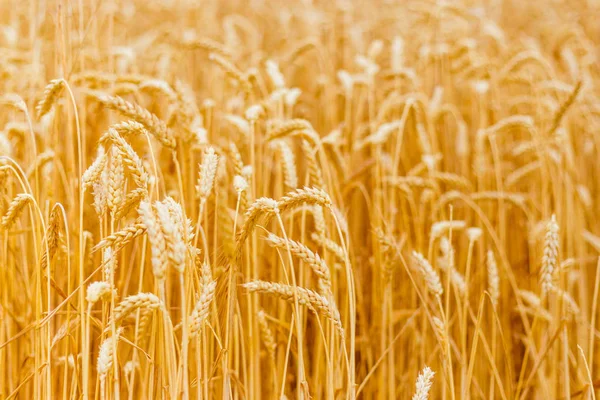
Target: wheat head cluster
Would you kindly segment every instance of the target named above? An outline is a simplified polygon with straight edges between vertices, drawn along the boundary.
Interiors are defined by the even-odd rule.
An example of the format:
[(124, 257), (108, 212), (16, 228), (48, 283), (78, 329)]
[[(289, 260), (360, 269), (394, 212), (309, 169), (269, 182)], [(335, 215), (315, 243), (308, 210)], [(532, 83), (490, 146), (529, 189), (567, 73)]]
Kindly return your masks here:
[(0, 8), (0, 399), (446, 399), (595, 399), (600, 384), (598, 306), (600, 283), (600, 87), (600, 2), (593, 0), (203, 0), (2, 0)]

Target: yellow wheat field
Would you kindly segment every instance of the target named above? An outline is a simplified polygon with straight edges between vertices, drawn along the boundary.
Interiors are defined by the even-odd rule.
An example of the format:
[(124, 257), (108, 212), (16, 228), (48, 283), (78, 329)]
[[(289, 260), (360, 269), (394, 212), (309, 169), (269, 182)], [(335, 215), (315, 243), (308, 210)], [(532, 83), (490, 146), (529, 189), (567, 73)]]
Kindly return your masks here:
[(598, 307), (600, 284), (600, 99), (600, 3), (596, 0), (419, 0), (1, 0), (0, 11), (0, 399), (502, 399), (594, 399), (600, 385)]

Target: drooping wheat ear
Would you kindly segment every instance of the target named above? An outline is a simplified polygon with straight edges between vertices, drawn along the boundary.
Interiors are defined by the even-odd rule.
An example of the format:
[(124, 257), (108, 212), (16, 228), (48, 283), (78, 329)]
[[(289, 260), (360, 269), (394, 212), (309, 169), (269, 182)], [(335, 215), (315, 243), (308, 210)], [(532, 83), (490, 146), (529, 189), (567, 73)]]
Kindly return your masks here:
[(319, 293), (327, 298), (331, 293), (331, 278), (330, 271), (324, 260), (322, 260), (318, 254), (313, 252), (309, 248), (302, 244), (293, 240), (279, 237), (271, 233), (269, 233), (266, 239), (271, 246), (287, 252), (288, 247), (291, 253), (309, 265), (319, 279)]
[(436, 239), (440, 237), (445, 233), (451, 230), (453, 231), (458, 230), (463, 230), (466, 226), (466, 222), (461, 220), (455, 220), (451, 221), (439, 221), (434, 223), (431, 228), (431, 235), (432, 239)]
[(209, 53), (209, 60), (215, 63), (230, 77), (240, 84), (245, 93), (249, 94), (252, 90), (252, 84), (244, 74), (231, 62), (220, 55), (213, 53)]
[(59, 210), (58, 206), (55, 205), (50, 213), (48, 225), (46, 230), (47, 250), (44, 245), (43, 254), (41, 260), (41, 266), (43, 270), (53, 258), (58, 248), (59, 244), (59, 240), (60, 228), (62, 227), (63, 221), (62, 216)]
[(114, 254), (114, 253), (111, 247), (107, 247), (103, 249), (102, 257), (103, 277), (104, 280), (111, 282), (111, 284), (114, 284), (112, 277), (116, 276), (114, 275), (118, 265), (118, 261)]
[(308, 140), (314, 144), (318, 143), (320, 139), (318, 134), (313, 129), (312, 125), (307, 120), (301, 119), (291, 119), (275, 124), (275, 126), (268, 130), (266, 140), (270, 141), (292, 135), (301, 137)]
[(262, 341), (266, 349), (270, 359), (274, 362), (276, 357), (276, 352), (277, 344), (273, 333), (267, 322), (265, 310), (260, 309), (257, 314), (260, 332)]
[(86, 298), (89, 304), (93, 304), (109, 294), (111, 290), (109, 282), (101, 281), (96, 281), (89, 284), (87, 289)]
[(99, 349), (97, 363), (97, 370), (101, 385), (101, 389), (102, 397), (104, 397), (106, 377), (113, 366), (114, 352), (115, 352), (114, 345), (118, 343), (119, 337), (122, 331), (121, 327), (116, 333), (116, 338), (110, 337), (106, 338), (101, 344)]
[(138, 210), (142, 221), (146, 227), (151, 249), (152, 258), (151, 258), (153, 273), (158, 280), (163, 280), (165, 276), (165, 271), (169, 263), (166, 241), (162, 230), (154, 209), (146, 199), (140, 203)]
[(7, 93), (0, 96), (0, 104), (9, 106), (14, 108), (22, 112), (27, 112), (27, 106), (25, 102), (21, 96), (15, 93)]
[(411, 400), (427, 400), (429, 397), (429, 392), (431, 388), (432, 384), (433, 378), (435, 374), (427, 365), (419, 374), (416, 383), (416, 391)]
[(494, 306), (498, 306), (499, 294), (500, 296), (499, 282), (499, 275), (496, 260), (493, 252), (490, 248), (487, 253), (486, 264), (487, 264), (488, 282), (488, 290), (490, 294), (491, 301)]
[(75, 318), (71, 319), (66, 323), (63, 324), (57, 331), (53, 337), (51, 343), (51, 348), (54, 348), (57, 343), (64, 338), (65, 338), (70, 331), (79, 325), (80, 319), (79, 313)]
[(276, 145), (280, 151), (284, 175), (284, 183), (287, 189), (290, 190), (296, 189), (298, 186), (298, 178), (297, 174), (295, 157), (293, 152), (289, 145), (283, 140), (276, 141)]
[(131, 211), (137, 208), (140, 202), (148, 197), (148, 192), (146, 188), (137, 188), (127, 194), (114, 216), (115, 220), (119, 220), (125, 216)]
[[(164, 146), (171, 149), (175, 149), (175, 141), (165, 123), (162, 121), (155, 115), (139, 105), (131, 103), (117, 96), (101, 95), (97, 99), (106, 107), (116, 111), (142, 125), (151, 133), (155, 136), (158, 141)], [(128, 129), (132, 127), (135, 128), (131, 123), (127, 125)]]
[(264, 106), (260, 104), (256, 104), (247, 108), (244, 114), (245, 117), (248, 121), (257, 123), (256, 122), (266, 113)]
[(39, 154), (34, 161), (34, 163), (27, 169), (26, 176), (30, 177), (34, 174), (36, 170), (40, 170), (47, 165), (51, 165), (50, 163), (55, 159), (55, 155), (54, 151), (50, 150)]
[(453, 186), (458, 189), (469, 191), (473, 191), (473, 186), (471, 183), (466, 177), (452, 173), (446, 172), (440, 172), (436, 171), (436, 172), (429, 173), (431, 177), (445, 184)]
[(99, 146), (96, 158), (92, 164), (84, 173), (81, 180), (84, 190), (86, 190), (94, 184), (100, 180), (102, 172), (104, 169), (107, 162), (107, 157), (103, 146)]
[(243, 160), (238, 148), (234, 142), (229, 142), (229, 158), (232, 162), (234, 175), (242, 175), (242, 170), (244, 166)]
[(166, 81), (159, 79), (154, 78), (145, 80), (138, 85), (139, 90), (145, 90), (159, 95), (155, 96), (160, 99), (161, 97), (166, 99), (170, 103), (175, 103), (177, 96), (175, 92), (171, 86)]
[(321, 189), (315, 188), (304, 187), (288, 193), (283, 197), (282, 197), (278, 203), (278, 207), (281, 212), (300, 206), (304, 203), (315, 205), (319, 205), (323, 207), (332, 207), (332, 202), (328, 194)]
[(114, 249), (115, 252), (119, 251), (124, 246), (135, 238), (142, 235), (146, 232), (146, 228), (145, 224), (141, 222), (137, 222), (122, 229), (102, 239), (92, 250), (93, 253), (105, 247), (110, 246)]
[(148, 186), (149, 177), (144, 167), (141, 159), (128, 142), (120, 135), (116, 129), (110, 128), (107, 133), (115, 146), (121, 158), (121, 160), (133, 178), (136, 184), (140, 188), (147, 188)]
[(550, 289), (552, 285), (552, 278), (555, 267), (556, 269), (559, 247), (559, 227), (556, 221), (555, 215), (552, 216), (546, 227), (546, 232), (544, 242), (544, 252), (542, 260), (541, 275), (542, 294), (545, 295)]
[(294, 302), (294, 289), (296, 289), (298, 304), (303, 305), (316, 314), (319, 314), (332, 322), (342, 337), (344, 336), (344, 331), (337, 308), (333, 307), (326, 298), (311, 290), (305, 288), (277, 283), (256, 280), (241, 285), (250, 292), (254, 292), (273, 295), (286, 301), (292, 303)]
[(232, 56), (230, 51), (227, 50), (224, 45), (218, 42), (206, 37), (199, 38), (189, 35), (189, 37), (184, 37), (181, 43), (185, 46), (191, 49), (202, 49), (211, 53), (219, 54), (223, 57), (229, 58)]
[(234, 190), (240, 195), (246, 191), (248, 189), (249, 185), (245, 178), (239, 175), (235, 175), (233, 181)]
[(114, 146), (111, 151), (111, 155), (108, 172), (107, 206), (113, 215), (117, 212), (124, 199), (124, 190), (125, 180), (122, 159), (117, 149)]
[(556, 113), (553, 122), (552, 126), (549, 132), (550, 135), (555, 132), (559, 126), (561, 121), (569, 108), (570, 108), (575, 101), (582, 88), (583, 83), (580, 79), (576, 85), (571, 93), (567, 99), (560, 107)]
[(512, 115), (502, 119), (493, 125), (487, 128), (481, 132), (481, 139), (485, 138), (493, 134), (500, 134), (509, 132), (513, 130), (520, 129), (531, 131), (535, 130), (534, 122), (533, 118), (528, 115)]
[(34, 198), (30, 195), (25, 193), (21, 193), (16, 196), (11, 202), (6, 212), (0, 221), (0, 231), (8, 230), (15, 221), (19, 216), (23, 209), (27, 206), (29, 202), (33, 202)]
[(203, 274), (202, 275), (202, 284), (201, 293), (199, 298), (190, 317), (190, 331), (191, 335), (195, 335), (199, 332), (207, 318), (210, 310), (210, 305), (214, 298), (217, 281), (213, 280), (209, 264), (205, 262), (202, 267)]
[(114, 308), (113, 317), (115, 324), (122, 320), (136, 310), (141, 309), (156, 310), (162, 307), (162, 303), (158, 297), (151, 293), (140, 293), (128, 296), (124, 299)]
[(245, 221), (243, 227), (237, 235), (236, 242), (236, 260), (241, 253), (245, 241), (252, 233), (254, 229), (262, 217), (265, 224), (268, 223), (273, 216), (279, 213), (278, 202), (270, 198), (263, 197), (256, 200), (247, 210), (245, 214)]
[(467, 237), (470, 242), (475, 242), (480, 239), (483, 233), (482, 229), (478, 227), (471, 227), (466, 229), (466, 233)]
[(99, 217), (103, 217), (106, 212), (107, 206), (107, 196), (108, 176), (106, 169), (103, 169), (100, 175), (100, 179), (92, 184), (93, 190), (93, 196), (94, 200), (93, 205), (95, 210)]
[(199, 174), (197, 188), (200, 198), (206, 200), (213, 188), (218, 165), (219, 158), (213, 147), (208, 147), (205, 151), (202, 162), (199, 167)]
[(271, 82), (276, 89), (282, 89), (286, 86), (285, 83), (285, 79), (283, 75), (280, 70), (278, 63), (272, 60), (267, 60), (265, 63), (265, 67), (269, 78)]
[(325, 189), (324, 181), (321, 169), (317, 160), (316, 153), (316, 148), (313, 148), (308, 140), (303, 140), (302, 145), (303, 153), (306, 158), (307, 167), (309, 176), (310, 184), (315, 187)]
[[(191, 248), (191, 243), (194, 237), (194, 227), (192, 221), (188, 218), (186, 220), (184, 213), (183, 208), (180, 203), (176, 202), (172, 197), (166, 197), (163, 201), (169, 211), (171, 217), (175, 225), (179, 231), (179, 234), (187, 245)], [(198, 250), (192, 248), (193, 251)]]
[(167, 248), (167, 255), (171, 266), (181, 273), (185, 270), (187, 249), (183, 236), (184, 228), (182, 225), (183, 221), (171, 214), (170, 210), (166, 203), (156, 201), (155, 206), (156, 213)]
[(138, 344), (143, 343), (144, 339), (149, 333), (147, 329), (152, 320), (154, 313), (154, 309), (141, 309), (139, 317), (136, 338)]
[(534, 308), (538, 308), (542, 307), (542, 303), (540, 298), (534, 293), (530, 291), (520, 289), (517, 291), (517, 295), (528, 304), (532, 307)]
[(250, 135), (251, 129), (250, 124), (245, 118), (235, 115), (228, 114), (224, 116), (225, 121), (229, 122), (232, 125), (242, 134), (245, 139)]
[(568, 311), (576, 315), (580, 313), (580, 309), (577, 303), (569, 293), (559, 288), (555, 284), (551, 284), (548, 289), (548, 291), (560, 297), (567, 306)]
[(414, 263), (415, 263), (422, 275), (430, 292), (436, 296), (440, 297), (443, 293), (443, 288), (439, 276), (425, 257), (419, 253), (413, 250), (412, 254)]
[(61, 78), (57, 79), (51, 80), (45, 88), (42, 99), (37, 104), (36, 109), (38, 120), (50, 111), (61, 92), (64, 87), (65, 81)]
[(345, 262), (345, 253), (343, 248), (339, 244), (323, 235), (320, 235), (316, 233), (312, 233), (311, 236), (312, 240), (322, 246), (334, 255), (339, 262)]

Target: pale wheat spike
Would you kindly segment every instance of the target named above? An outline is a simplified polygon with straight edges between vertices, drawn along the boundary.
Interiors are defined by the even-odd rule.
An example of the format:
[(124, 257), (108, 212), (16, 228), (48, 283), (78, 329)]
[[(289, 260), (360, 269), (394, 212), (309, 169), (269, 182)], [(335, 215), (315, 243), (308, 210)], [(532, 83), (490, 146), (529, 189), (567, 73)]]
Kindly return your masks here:
[(243, 226), (236, 238), (236, 260), (240, 255), (245, 241), (252, 233), (256, 224), (259, 222), (260, 218), (265, 217), (266, 221), (264, 221), (265, 224), (269, 222), (271, 218), (279, 212), (278, 206), (278, 202), (270, 198), (263, 197), (256, 200), (248, 209), (245, 214), (245, 221)]
[(164, 203), (160, 202), (156, 202), (155, 205), (156, 215), (158, 219), (166, 245), (168, 258), (172, 267), (176, 269), (178, 272), (183, 273), (185, 269), (187, 248), (185, 244), (183, 235), (184, 229), (182, 225), (183, 221), (173, 218), (168, 206)]
[(428, 261), (419, 252), (413, 251), (412, 253), (413, 259), (415, 263), (422, 275), (425, 281), (430, 292), (436, 296), (440, 297), (443, 293), (443, 288), (439, 276)]
[(138, 188), (128, 193), (115, 213), (114, 218), (117, 221), (126, 216), (129, 212), (138, 207), (139, 203), (143, 200), (148, 197), (148, 192), (146, 188)]
[(140, 236), (146, 232), (146, 228), (145, 224), (141, 222), (137, 222), (118, 231), (110, 235), (103, 238), (92, 250), (93, 253), (105, 247), (109, 246), (113, 247), (115, 252), (120, 249), (136, 237)]
[(312, 240), (322, 246), (334, 255), (338, 261), (343, 263), (345, 260), (345, 253), (343, 248), (339, 244), (323, 235), (320, 235), (316, 233), (312, 233), (311, 236)]
[(239, 175), (235, 175), (234, 178), (233, 182), (234, 190), (240, 195), (248, 189), (249, 185), (245, 178)]
[(44, 90), (43, 96), (36, 106), (36, 110), (38, 119), (42, 118), (45, 115), (50, 111), (61, 92), (64, 87), (65, 81), (61, 78), (50, 81)]
[(108, 132), (120, 156), (123, 163), (127, 168), (134, 180), (137, 186), (141, 188), (147, 188), (149, 180), (148, 174), (145, 169), (142, 161), (135, 151), (133, 149), (130, 144), (123, 139), (116, 129), (110, 128)]
[(107, 158), (105, 152), (104, 146), (99, 146), (96, 159), (94, 161), (83, 174), (81, 180), (84, 190), (88, 189), (91, 186), (96, 182), (99, 182), (101, 174), (107, 162)]
[(140, 106), (129, 102), (117, 96), (100, 95), (96, 97), (107, 108), (117, 111), (126, 117), (131, 119), (142, 125), (155, 136), (158, 141), (166, 147), (171, 149), (175, 149), (175, 141), (165, 123), (156, 116)]
[(217, 282), (212, 279), (208, 263), (204, 263), (202, 268), (203, 272), (203, 282), (200, 296), (191, 314), (189, 323), (190, 325), (190, 332), (192, 336), (197, 334), (199, 332), (207, 318), (210, 310), (210, 306), (214, 298)]
[(319, 292), (324, 296), (329, 296), (331, 292), (331, 278), (330, 271), (324, 260), (322, 260), (318, 254), (312, 251), (304, 245), (296, 241), (279, 237), (271, 233), (269, 233), (266, 239), (269, 244), (270, 245), (286, 252), (289, 247), (291, 253), (309, 265), (319, 279)]
[(294, 290), (296, 292), (298, 303), (305, 306), (315, 313), (323, 316), (331, 321), (338, 330), (342, 337), (344, 332), (340, 317), (336, 307), (331, 305), (326, 298), (311, 290), (306, 288), (282, 284), (256, 280), (241, 285), (250, 292), (254, 292), (273, 295), (286, 301), (292, 303), (294, 302)]
[(86, 299), (90, 305), (95, 303), (110, 293), (110, 286), (108, 282), (102, 281), (96, 281), (88, 285), (86, 296)]
[(201, 199), (207, 199), (213, 188), (216, 174), (218, 166), (219, 158), (213, 147), (210, 147), (205, 150), (202, 163), (199, 167), (199, 172), (197, 188), (199, 195)]
[(246, 94), (252, 93), (252, 84), (244, 74), (230, 61), (218, 54), (210, 53), (209, 56), (209, 60), (217, 64), (228, 76), (232, 78), (239, 83)]
[(106, 379), (109, 372), (112, 369), (114, 357), (113, 357), (115, 350), (114, 345), (118, 344), (119, 336), (121, 335), (122, 329), (118, 329), (116, 333), (116, 338), (111, 337), (104, 339), (100, 346), (98, 354), (97, 365), (97, 370), (99, 379), (100, 379), (102, 398), (104, 398)]
[(458, 230), (463, 230), (466, 226), (466, 222), (461, 220), (455, 220), (451, 221), (439, 221), (434, 223), (431, 228), (431, 236), (433, 240), (438, 238), (447, 232), (451, 230), (453, 231)]
[[(164, 96), (170, 103), (175, 103), (177, 99), (177, 95), (173, 89), (166, 81), (159, 79), (147, 79), (142, 82), (138, 85), (139, 89), (157, 93)], [(156, 96), (159, 98), (161, 96)]]
[(117, 149), (113, 147), (111, 152), (111, 156), (109, 164), (108, 173), (107, 205), (112, 214), (116, 214), (124, 199), (124, 187), (125, 183), (124, 170), (122, 158)]
[(559, 245), (559, 227), (556, 221), (555, 215), (552, 216), (546, 227), (546, 232), (544, 242), (544, 252), (542, 260), (541, 275), (542, 294), (546, 294), (552, 286), (552, 276), (557, 264)]
[(313, 143), (319, 143), (319, 137), (313, 129), (312, 125), (307, 121), (303, 119), (292, 119), (275, 124), (275, 126), (268, 130), (266, 140), (270, 141), (292, 135), (297, 135), (309, 140)]
[(115, 273), (117, 266), (117, 259), (114, 255), (114, 253), (111, 247), (106, 247), (108, 248), (104, 248), (102, 255), (102, 259), (103, 279), (110, 282), (114, 284), (113, 280), (114, 280)]
[(287, 189), (290, 190), (296, 189), (298, 185), (298, 178), (296, 168), (296, 163), (294, 154), (292, 150), (288, 144), (284, 140), (280, 140), (275, 143), (280, 152), (284, 174), (284, 183)]
[(261, 338), (271, 360), (274, 362), (275, 360), (277, 344), (273, 333), (267, 322), (265, 310), (260, 309), (257, 314)]
[(53, 258), (56, 253), (59, 246), (59, 240), (60, 230), (63, 225), (63, 221), (62, 216), (57, 205), (52, 208), (49, 218), (48, 224), (46, 232), (47, 249), (44, 245), (41, 261), (41, 266), (43, 270)]
[(93, 196), (94, 200), (93, 205), (95, 210), (99, 217), (103, 217), (106, 212), (107, 206), (107, 196), (108, 176), (106, 169), (103, 169), (100, 175), (100, 179), (92, 184), (93, 190)]
[(303, 140), (302, 143), (303, 154), (306, 158), (306, 161), (310, 183), (310, 184), (318, 188), (325, 188), (324, 181), (321, 169), (317, 160), (316, 153), (316, 149), (313, 148), (308, 140)]
[(500, 294), (499, 283), (499, 275), (496, 260), (494, 254), (492, 250), (488, 250), (486, 259), (488, 279), (488, 290), (490, 294), (491, 301), (494, 306), (497, 306)]
[(429, 399), (429, 394), (432, 384), (433, 378), (435, 374), (427, 365), (419, 374), (416, 383), (416, 393), (413, 395), (412, 400), (425, 400)]
[(134, 311), (138, 309), (143, 309), (156, 310), (162, 307), (162, 303), (158, 297), (151, 293), (139, 293), (137, 294), (128, 296), (124, 299), (114, 308), (113, 314), (113, 318), (116, 324), (117, 323), (129, 315)]
[(278, 203), (278, 207), (281, 212), (300, 206), (304, 203), (323, 206), (324, 207), (332, 207), (332, 202), (328, 194), (321, 189), (315, 188), (304, 187), (288, 193), (283, 197), (282, 197)]
[(29, 203), (34, 201), (34, 198), (30, 195), (25, 193), (21, 193), (16, 196), (11, 202), (6, 212), (0, 221), (0, 231), (4, 230), (8, 230), (15, 221), (19, 216), (22, 211)]
[(548, 287), (548, 291), (556, 295), (561, 298), (566, 305), (569, 312), (576, 315), (580, 313), (580, 309), (578, 305), (571, 295), (567, 292), (563, 290), (552, 284)]
[(158, 280), (163, 280), (165, 276), (165, 271), (169, 262), (166, 241), (155, 213), (155, 211), (151, 204), (146, 199), (140, 203), (138, 210), (142, 221), (146, 227), (152, 254), (151, 260), (153, 273)]
[(271, 60), (267, 60), (265, 63), (266, 70), (270, 80), (273, 85), (276, 89), (281, 89), (285, 87), (285, 79), (283, 75), (280, 70), (279, 65), (275, 61)]

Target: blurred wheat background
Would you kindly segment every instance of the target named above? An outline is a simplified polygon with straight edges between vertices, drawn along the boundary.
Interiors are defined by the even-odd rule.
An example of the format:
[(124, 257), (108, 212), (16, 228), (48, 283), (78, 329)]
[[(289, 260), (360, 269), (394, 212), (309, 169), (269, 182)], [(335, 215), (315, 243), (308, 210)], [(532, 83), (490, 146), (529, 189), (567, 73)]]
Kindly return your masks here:
[(2, 0), (0, 10), (0, 399), (358, 399), (593, 399), (600, 384), (598, 315), (600, 218), (600, 113), (599, 88), (600, 2), (591, 0), (384, 1), (380, 0), (135, 0)]

